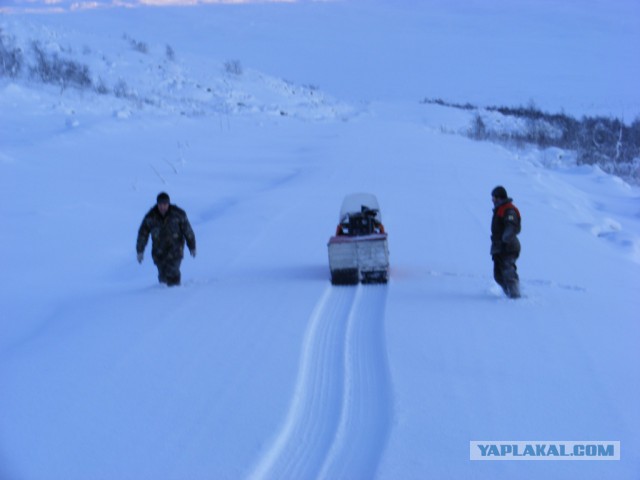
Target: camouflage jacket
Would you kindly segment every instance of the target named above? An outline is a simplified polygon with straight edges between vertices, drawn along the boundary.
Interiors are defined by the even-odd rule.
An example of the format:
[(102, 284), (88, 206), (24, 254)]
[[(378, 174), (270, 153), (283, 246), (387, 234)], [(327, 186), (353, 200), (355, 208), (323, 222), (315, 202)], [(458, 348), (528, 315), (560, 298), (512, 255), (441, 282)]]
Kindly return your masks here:
[(512, 199), (509, 198), (496, 205), (493, 215), (491, 229), (491, 255), (512, 254), (516, 255), (520, 253), (521, 246), (517, 236), (521, 230), (521, 218), (519, 210), (512, 204)]
[(162, 216), (156, 205), (145, 215), (138, 232), (136, 249), (138, 253), (142, 253), (147, 245), (149, 235), (151, 235), (152, 241), (152, 256), (154, 260), (170, 257), (177, 259), (181, 259), (183, 255), (185, 240), (190, 251), (196, 250), (196, 242), (194, 233), (186, 215), (185, 211), (175, 205), (170, 205), (166, 215)]

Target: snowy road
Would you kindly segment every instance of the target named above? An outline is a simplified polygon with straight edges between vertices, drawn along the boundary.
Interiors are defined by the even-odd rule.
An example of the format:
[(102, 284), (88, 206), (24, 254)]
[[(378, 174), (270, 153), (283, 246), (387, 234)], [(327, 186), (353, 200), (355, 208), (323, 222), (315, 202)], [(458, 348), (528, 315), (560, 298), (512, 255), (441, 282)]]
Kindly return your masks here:
[(355, 287), (328, 287), (318, 303), (310, 319), (304, 342), (297, 383), (287, 418), (280, 433), (253, 473), (253, 479), (348, 478), (372, 478), (387, 438), (391, 416), (391, 404), (384, 332), (384, 318), (387, 290), (386, 286), (361, 286)]
[[(152, 263), (136, 264), (131, 242), (144, 208), (119, 209), (91, 250), (93, 262), (71, 260), (80, 247), (60, 243), (64, 256), (47, 259), (45, 276), (34, 274), (43, 264), (12, 270), (18, 280), (3, 293), (10, 317), (0, 357), (0, 452), (4, 458), (0, 477), (87, 479), (98, 477), (126, 479), (237, 478), (269, 479), (400, 478), (633, 478), (634, 462), (558, 465), (515, 466), (500, 462), (479, 466), (467, 460), (471, 439), (597, 438), (619, 440), (632, 449), (639, 420), (634, 407), (638, 336), (634, 321), (638, 303), (631, 295), (638, 268), (605, 238), (592, 236), (582, 225), (600, 219), (579, 190), (548, 183), (551, 174), (496, 147), (426, 130), (415, 119), (367, 116), (344, 124), (267, 126), (246, 122), (216, 138), (216, 146), (231, 153), (212, 163), (208, 124), (170, 126), (193, 145), (184, 173), (174, 175), (172, 182), (198, 185), (196, 190), (169, 188), (188, 210), (198, 237), (198, 258), (183, 261), (184, 288), (158, 288)], [(392, 277), (388, 286), (330, 287), (326, 248), (344, 192), (371, 191), (378, 193), (389, 238)], [(523, 235), (522, 281), (526, 298), (514, 304), (494, 294), (487, 251), (490, 179), (483, 176), (490, 161), (517, 193), (527, 221)], [(92, 224), (96, 208), (74, 209), (75, 196), (23, 223), (10, 247), (22, 259), (38, 251), (35, 232), (44, 226), (70, 232), (77, 222)], [(132, 158), (146, 158), (145, 147), (166, 130), (155, 124)], [(74, 152), (120, 138), (114, 133), (105, 141), (98, 135), (73, 144)], [(148, 209), (149, 196), (124, 186), (123, 197)], [(66, 262), (81, 273), (54, 284), (49, 280)], [(96, 184), (129, 168), (127, 158), (96, 176)], [(44, 189), (50, 186), (48, 174), (29, 180)], [(69, 146), (53, 144), (48, 151), (61, 158)], [(42, 294), (37, 303), (24, 287), (27, 281)], [(90, 197), (108, 217), (102, 193)], [(277, 152), (276, 160), (263, 161), (263, 151)], [(124, 140), (129, 134), (125, 125), (118, 131)], [(623, 199), (626, 191), (607, 186)]]

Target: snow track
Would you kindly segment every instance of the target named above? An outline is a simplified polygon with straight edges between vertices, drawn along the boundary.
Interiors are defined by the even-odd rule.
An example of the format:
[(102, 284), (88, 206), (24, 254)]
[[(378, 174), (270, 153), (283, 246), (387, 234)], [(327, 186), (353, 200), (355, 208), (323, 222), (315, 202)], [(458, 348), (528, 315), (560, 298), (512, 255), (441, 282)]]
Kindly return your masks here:
[(388, 437), (392, 407), (384, 332), (384, 315), (387, 291), (386, 286), (359, 286), (355, 288), (347, 287), (331, 287), (326, 290), (312, 314), (305, 337), (296, 387), (287, 418), (280, 432), (251, 475), (251, 479), (373, 478)]

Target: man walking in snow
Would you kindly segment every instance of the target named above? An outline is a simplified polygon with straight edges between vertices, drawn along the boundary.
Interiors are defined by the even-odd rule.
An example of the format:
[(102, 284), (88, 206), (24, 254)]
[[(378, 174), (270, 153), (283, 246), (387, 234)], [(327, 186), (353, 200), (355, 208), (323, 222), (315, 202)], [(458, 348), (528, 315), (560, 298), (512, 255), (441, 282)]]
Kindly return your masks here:
[(159, 282), (172, 286), (180, 285), (181, 276), (180, 267), (183, 256), (185, 240), (192, 257), (196, 257), (196, 243), (194, 233), (184, 210), (170, 203), (170, 199), (168, 193), (162, 192), (157, 197), (157, 202), (145, 216), (139, 229), (136, 248), (138, 262), (142, 263), (143, 255), (150, 234), (152, 239), (152, 258), (158, 270), (158, 276)]
[(494, 206), (491, 230), (491, 253), (494, 264), (494, 279), (502, 288), (507, 296), (511, 298), (520, 298), (519, 278), (517, 272), (516, 261), (519, 256), (521, 247), (517, 236), (521, 230), (521, 217), (519, 211), (508, 196), (505, 188), (501, 186), (496, 186), (491, 193)]

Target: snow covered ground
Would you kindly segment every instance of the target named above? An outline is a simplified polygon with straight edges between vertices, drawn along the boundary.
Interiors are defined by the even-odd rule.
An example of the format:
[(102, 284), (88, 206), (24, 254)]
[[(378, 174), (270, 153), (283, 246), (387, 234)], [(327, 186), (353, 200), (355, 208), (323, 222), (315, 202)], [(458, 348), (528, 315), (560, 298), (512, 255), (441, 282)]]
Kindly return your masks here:
[[(27, 77), (0, 78), (0, 256), (3, 274), (0, 310), (0, 479), (378, 479), (471, 478), (637, 479), (640, 474), (640, 326), (640, 190), (593, 167), (570, 165), (567, 152), (509, 149), (455, 135), (471, 121), (465, 112), (419, 102), (426, 97), (482, 104), (536, 104), (547, 110), (635, 117), (640, 113), (638, 45), (640, 12), (637, 2), (491, 2), (305, 2), (163, 8), (110, 8), (43, 15), (5, 12), (0, 19), (1, 30), (29, 55), (36, 40), (44, 52), (85, 64), (103, 93), (43, 84)], [(391, 254), (391, 282), (385, 286), (330, 287), (326, 243), (335, 228), (343, 195), (360, 191), (376, 193), (381, 204)], [(198, 257), (184, 259), (182, 287), (159, 287), (148, 249), (142, 266), (135, 261), (135, 237), (142, 217), (163, 189), (188, 213), (198, 239)], [(505, 299), (492, 280), (489, 254), (490, 190), (503, 183), (523, 214), (522, 255), (519, 264), (524, 299)], [(470, 462), (469, 442), (476, 440), (596, 440), (621, 442), (621, 461)]]

